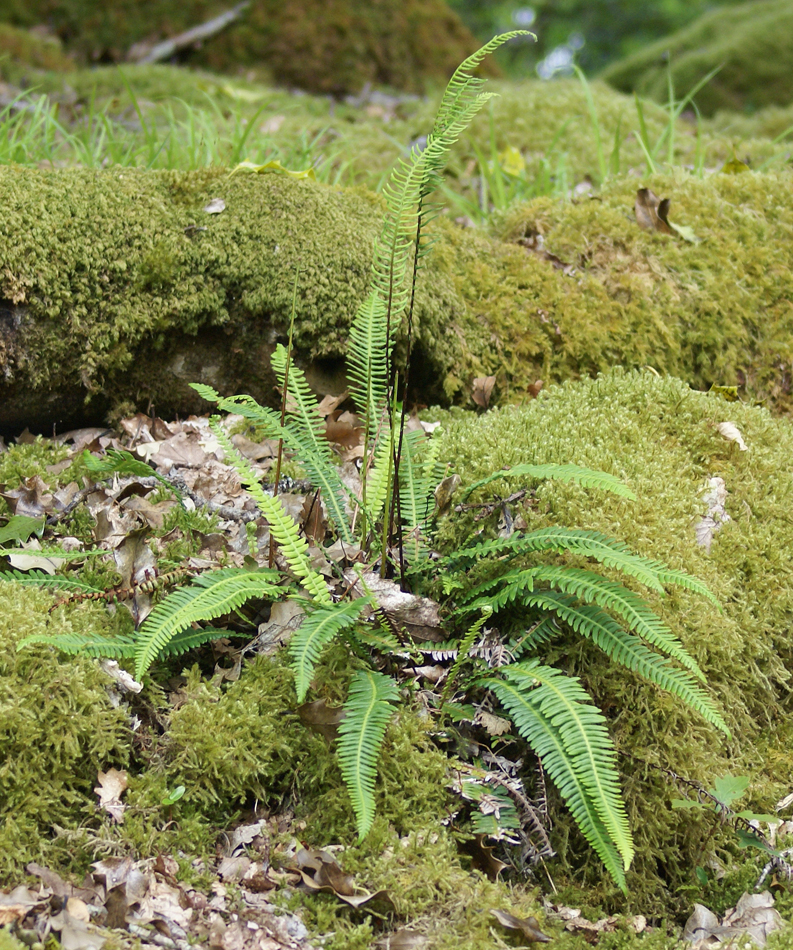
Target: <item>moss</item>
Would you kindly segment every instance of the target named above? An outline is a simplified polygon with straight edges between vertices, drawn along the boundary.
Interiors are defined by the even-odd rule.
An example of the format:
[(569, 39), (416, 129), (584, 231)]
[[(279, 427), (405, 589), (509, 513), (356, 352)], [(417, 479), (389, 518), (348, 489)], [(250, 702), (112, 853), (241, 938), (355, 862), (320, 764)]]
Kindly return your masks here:
[(66, 55), (58, 38), (54, 36), (16, 28), (6, 23), (0, 23), (0, 79), (9, 82), (18, 82), (38, 76), (40, 71), (53, 71), (68, 73), (74, 69), (74, 61)]
[[(748, 139), (768, 139), (773, 140), (779, 137), (784, 144), (783, 152), (790, 156), (791, 131), (793, 127), (793, 105), (786, 106), (769, 106), (749, 115), (742, 114), (727, 110), (717, 112), (715, 116), (704, 124), (704, 128), (708, 134), (732, 137), (733, 142), (740, 143)], [(744, 151), (743, 145), (739, 143), (738, 148), (740, 152)]]
[(0, 950), (24, 950), (24, 944), (13, 936), (7, 927), (2, 927), (0, 930)]
[[(708, 817), (670, 810), (670, 800), (681, 794), (653, 765), (669, 769), (708, 786), (721, 774), (749, 775), (751, 800), (767, 812), (782, 795), (791, 767), (790, 688), (793, 659), (789, 622), (793, 605), (793, 539), (789, 516), (793, 493), (789, 462), (793, 446), (793, 429), (787, 420), (774, 419), (768, 411), (692, 391), (680, 381), (644, 372), (618, 372), (553, 388), (525, 408), (492, 411), (482, 418), (450, 424), (440, 454), (451, 461), (466, 483), (517, 462), (570, 462), (615, 473), (635, 491), (638, 501), (630, 502), (547, 482), (539, 490), (540, 509), (529, 517), (531, 528), (553, 523), (601, 531), (626, 542), (634, 551), (686, 570), (707, 583), (723, 605), (723, 612), (688, 592), (677, 591), (649, 601), (698, 660), (732, 730), (733, 739), (724, 740), (672, 698), (611, 667), (601, 654), (572, 639), (549, 649), (550, 660), (581, 676), (608, 718), (620, 756), (620, 769), (638, 854), (629, 875), (630, 908), (642, 914), (683, 910), (696, 884), (693, 873), (712, 825)], [(557, 881), (568, 874), (593, 883), (605, 906), (617, 906), (617, 897), (563, 814), (556, 814), (555, 837), (562, 859), (550, 869)], [(722, 476), (729, 492), (727, 506), (732, 520), (716, 535), (709, 555), (695, 543), (694, 524), (703, 511), (701, 493), (706, 476)], [(732, 420), (743, 434), (750, 449), (742, 453), (714, 430), (715, 423)], [(467, 519), (458, 520), (443, 526), (445, 545), (454, 546), (475, 526)], [(729, 848), (732, 837), (715, 835), (720, 848)]]
[[(113, 707), (105, 687), (110, 683), (94, 661), (86, 659), (63, 660), (50, 647), (36, 646), (17, 652), (17, 644), (24, 636), (46, 632), (51, 623), (47, 609), (53, 599), (45, 593), (24, 589), (12, 582), (0, 584), (0, 831), (0, 876), (20, 871), (29, 860), (47, 861), (69, 867), (73, 859), (67, 848), (52, 838), (55, 825), (73, 828), (83, 823), (95, 824), (92, 792), (99, 771), (128, 764), (130, 733), (124, 712)], [(112, 624), (103, 608), (84, 604), (78, 609), (58, 611), (58, 633), (89, 629), (105, 633)]]
[[(503, 252), (499, 262), (470, 255), (468, 277), (480, 299), (492, 335), (490, 348), (479, 351), (482, 369), (498, 374), (498, 383), (514, 400), (537, 376), (547, 381), (597, 373), (619, 363), (632, 368), (648, 364), (663, 374), (674, 374), (703, 390), (714, 384), (736, 385), (782, 409), (789, 408), (793, 297), (788, 236), (793, 225), (789, 171), (765, 174), (711, 175), (701, 180), (685, 174), (618, 181), (604, 189), (598, 199), (568, 204), (541, 198), (508, 212), (497, 226), (497, 234), (509, 242), (540, 234), (547, 250), (574, 269), (569, 274), (528, 253), (522, 260)], [(671, 221), (689, 226), (702, 241), (699, 245), (637, 228), (632, 209), (638, 184), (671, 199)], [(460, 240), (456, 257), (470, 252)]]
[(793, 67), (793, 5), (790, 0), (762, 0), (710, 11), (685, 28), (608, 67), (601, 76), (618, 89), (628, 92), (635, 90), (663, 102), (668, 98), (667, 75), (670, 70), (678, 94), (687, 93), (712, 70), (719, 67), (719, 72), (696, 96), (697, 107), (706, 115), (720, 109), (749, 110), (768, 105), (788, 105), (791, 98), (789, 76)]
[[(464, 57), (476, 48), (477, 42), (442, 0), (409, 0), (408, 4), (385, 0), (377, 3), (315, 0), (256, 0), (241, 18), (199, 49), (186, 50), (181, 59), (222, 73), (266, 65), (267, 72), (278, 82), (320, 92), (337, 94), (360, 89), (368, 81), (402, 88), (419, 89), (429, 80), (445, 80)], [(24, 26), (46, 21), (67, 43), (69, 49), (84, 60), (122, 62), (133, 43), (160, 39), (186, 30), (222, 11), (224, 5), (201, 0), (185, 3), (161, 2), (154, 13), (149, 6), (130, 0), (109, 6), (94, 0), (75, 0), (65, 3), (54, 0), (38, 0), (30, 4), (12, 0), (3, 13), (10, 23)]]

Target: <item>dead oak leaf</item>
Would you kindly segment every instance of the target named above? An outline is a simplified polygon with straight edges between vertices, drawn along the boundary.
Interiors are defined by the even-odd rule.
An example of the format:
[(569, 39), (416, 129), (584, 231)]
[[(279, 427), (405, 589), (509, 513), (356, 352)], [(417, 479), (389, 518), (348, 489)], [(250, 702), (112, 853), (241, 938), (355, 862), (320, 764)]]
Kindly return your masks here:
[(483, 409), (487, 409), (489, 406), (493, 390), (496, 380), (496, 376), (489, 376), (485, 377), (477, 377), (473, 380), (472, 389), (472, 398), (476, 405)]
[(491, 908), (490, 913), (505, 929), (516, 930), (523, 934), (527, 941), (532, 942), (548, 942), (552, 939), (540, 929), (537, 919), (533, 916), (526, 918), (519, 918), (508, 912), (499, 909)]
[(696, 236), (690, 227), (671, 223), (668, 218), (671, 202), (669, 198), (660, 199), (648, 188), (641, 188), (637, 192), (634, 208), (637, 223), (641, 228), (668, 234), (676, 234), (690, 243), (700, 243), (700, 239)]
[(99, 807), (107, 811), (116, 823), (122, 823), (125, 806), (120, 801), (121, 796), (127, 787), (128, 777), (125, 771), (111, 769), (107, 772), (98, 772), (98, 779), (99, 785), (93, 789), (99, 797)]

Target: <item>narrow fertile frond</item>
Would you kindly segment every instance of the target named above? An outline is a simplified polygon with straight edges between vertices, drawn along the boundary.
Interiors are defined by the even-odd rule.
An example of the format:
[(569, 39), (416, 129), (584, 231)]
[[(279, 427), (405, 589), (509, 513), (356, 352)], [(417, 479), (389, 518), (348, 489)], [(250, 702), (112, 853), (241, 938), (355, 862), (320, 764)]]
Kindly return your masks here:
[(711, 723), (729, 736), (729, 729), (711, 699), (692, 674), (674, 667), (667, 658), (651, 652), (640, 638), (627, 631), (607, 613), (594, 604), (580, 604), (571, 596), (556, 591), (537, 591), (526, 600), (529, 605), (553, 612), (576, 632), (594, 643), (613, 660), (681, 699)]
[(488, 679), (482, 683), (492, 690), (510, 714), (520, 733), (532, 747), (567, 804), (583, 833), (619, 885), (625, 887), (624, 873), (619, 858), (627, 869), (633, 857), (633, 846), (615, 765), (616, 755), (602, 715), (576, 679), (535, 661), (527, 661), (502, 670), (506, 680)]
[(134, 656), (136, 645), (136, 637), (127, 635), (119, 635), (112, 637), (105, 637), (94, 634), (83, 634), (72, 632), (61, 634), (36, 634), (26, 637), (18, 643), (17, 649), (40, 644), (44, 644), (52, 646), (64, 653), (71, 655), (83, 654), (94, 657), (113, 658), (122, 658)]
[(264, 491), (248, 460), (237, 451), (217, 418), (210, 420), (210, 427), (224, 451), (226, 458), (239, 474), (242, 483), (252, 496), (268, 522), (271, 532), (293, 572), (318, 603), (330, 604), (330, 595), (323, 577), (311, 567), (308, 556), (308, 542), (301, 536), (297, 525), (285, 510), (280, 500)]
[(337, 752), (343, 778), (353, 804), (359, 838), (365, 837), (371, 827), (375, 812), (374, 789), (378, 758), (388, 723), (394, 711), (392, 704), (398, 700), (399, 696), (395, 683), (386, 675), (369, 670), (360, 670), (353, 678), (347, 700), (344, 705), (345, 717), (340, 724)]
[(190, 585), (176, 589), (153, 609), (138, 631), (135, 655), (136, 665), (136, 677), (139, 681), (154, 661), (176, 635), (196, 622), (207, 620), (229, 613), (253, 598), (278, 598), (284, 593), (276, 571), (252, 571), (241, 568), (226, 568), (207, 572), (196, 577)]
[(292, 659), (291, 666), (295, 679), (298, 702), (302, 703), (310, 685), (314, 669), (323, 648), (329, 643), (343, 630), (353, 625), (358, 619), (364, 608), (370, 603), (369, 598), (360, 598), (354, 601), (321, 607), (307, 615), (289, 642), (289, 651)]
[(387, 403), (389, 354), (393, 345), (393, 331), (389, 340), (388, 323), (385, 304), (377, 292), (373, 290), (358, 309), (350, 330), (347, 353), (347, 377), (352, 398), (359, 413), (363, 416), (367, 435), (367, 443), (373, 438)]
[(586, 488), (596, 488), (632, 500), (636, 499), (635, 494), (617, 478), (609, 473), (589, 469), (575, 465), (559, 464), (522, 464), (496, 472), (466, 488), (463, 499), (468, 498), (472, 492), (500, 479), (519, 477), (535, 479), (552, 479), (577, 483)]
[(455, 71), (446, 88), (433, 125), (432, 135), (437, 135), (443, 132), (452, 117), (459, 112), (466, 102), (475, 97), (486, 81), (481, 78), (475, 77), (473, 73), (486, 57), (494, 52), (508, 41), (518, 36), (535, 36), (530, 31), (518, 30), (498, 35), (462, 62)]

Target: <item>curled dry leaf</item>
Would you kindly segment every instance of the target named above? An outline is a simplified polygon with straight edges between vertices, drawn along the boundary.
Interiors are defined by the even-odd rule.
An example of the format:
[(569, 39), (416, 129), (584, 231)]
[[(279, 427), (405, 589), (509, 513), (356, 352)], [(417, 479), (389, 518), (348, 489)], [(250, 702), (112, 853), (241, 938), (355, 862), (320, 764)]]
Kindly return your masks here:
[(753, 893), (744, 893), (735, 906), (727, 911), (721, 921), (713, 912), (703, 905), (695, 903), (694, 910), (684, 927), (683, 939), (701, 947), (716, 946), (720, 944), (731, 944), (745, 937), (751, 938), (758, 947), (765, 947), (768, 935), (782, 926), (782, 918), (774, 908), (774, 899), (769, 890), (759, 894)]
[(355, 908), (360, 908), (371, 902), (376, 901), (391, 904), (391, 900), (386, 891), (382, 890), (372, 893), (357, 893), (352, 876), (344, 873), (330, 852), (301, 849), (296, 856), (297, 866), (305, 887), (312, 891), (330, 892), (344, 902)]
[(221, 198), (213, 198), (204, 206), (203, 211), (209, 214), (217, 214), (223, 212), (226, 208), (225, 201)]
[(438, 603), (426, 597), (421, 597), (401, 590), (398, 584), (388, 579), (384, 579), (376, 572), (365, 572), (359, 575), (356, 571), (349, 569), (343, 573), (346, 581), (351, 584), (356, 597), (373, 596), (378, 606), (395, 622), (404, 626), (408, 633), (416, 639), (438, 642), (446, 638), (440, 626), (440, 607)]
[(472, 394), (472, 398), (476, 405), (483, 409), (487, 409), (489, 406), (493, 390), (496, 380), (496, 376), (489, 376), (485, 377), (478, 377), (473, 380)]
[(728, 421), (717, 424), (714, 428), (727, 440), (736, 443), (741, 451), (748, 451), (748, 447), (745, 442), (739, 429), (733, 422)]
[(443, 479), (435, 489), (434, 494), (438, 514), (442, 515), (449, 509), (452, 497), (461, 484), (461, 479), (460, 475), (455, 473)]
[(297, 710), (300, 721), (310, 729), (321, 734), (329, 741), (335, 740), (338, 733), (338, 726), (345, 717), (345, 712), (342, 706), (328, 706), (323, 698), (315, 701), (302, 704)]
[(99, 785), (93, 789), (99, 797), (99, 806), (109, 813), (115, 823), (122, 823), (125, 806), (120, 801), (121, 796), (127, 787), (128, 777), (125, 771), (111, 769), (107, 772), (98, 772), (98, 779)]
[(648, 188), (641, 188), (637, 192), (634, 208), (636, 220), (639, 226), (646, 230), (652, 230), (668, 234), (676, 234), (691, 243), (700, 243), (700, 239), (696, 236), (690, 227), (675, 224), (669, 221), (668, 216), (671, 202), (669, 198), (660, 199)]
[(537, 919), (533, 916), (526, 918), (519, 918), (505, 911), (498, 909), (490, 909), (490, 914), (496, 918), (501, 925), (507, 929), (520, 931), (529, 942), (549, 942), (551, 938), (541, 931)]

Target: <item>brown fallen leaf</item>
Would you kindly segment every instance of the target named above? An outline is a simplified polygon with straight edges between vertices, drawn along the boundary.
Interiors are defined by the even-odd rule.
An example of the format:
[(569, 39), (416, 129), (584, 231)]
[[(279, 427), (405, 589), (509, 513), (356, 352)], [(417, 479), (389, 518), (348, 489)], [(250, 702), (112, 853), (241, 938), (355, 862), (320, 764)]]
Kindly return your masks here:
[(508, 912), (498, 909), (490, 908), (490, 914), (496, 918), (504, 928), (521, 932), (529, 942), (548, 942), (552, 939), (541, 931), (537, 919), (533, 916), (526, 918), (518, 918)]
[(325, 851), (301, 849), (296, 856), (297, 866), (305, 887), (309, 890), (333, 893), (339, 899), (355, 908), (359, 908), (371, 902), (376, 901), (392, 904), (391, 900), (386, 891), (382, 890), (372, 893), (357, 893), (352, 875), (346, 874), (330, 853)]
[(20, 885), (8, 893), (0, 891), (0, 926), (12, 924), (25, 918), (30, 911), (39, 904), (45, 903), (47, 899), (36, 895), (24, 886)]
[(120, 800), (121, 796), (127, 787), (128, 777), (125, 771), (111, 769), (106, 772), (99, 771), (98, 776), (99, 785), (93, 790), (99, 797), (99, 806), (109, 813), (116, 823), (122, 823), (124, 819), (123, 815), (125, 807)]
[(323, 698), (312, 702), (303, 703), (297, 710), (300, 721), (310, 729), (321, 734), (329, 741), (335, 740), (338, 733), (338, 726), (345, 717), (344, 709), (340, 706), (328, 706)]
[(394, 581), (381, 578), (378, 572), (367, 571), (359, 575), (355, 570), (349, 569), (343, 573), (357, 597), (372, 595), (380, 608), (386, 613), (391, 620), (403, 626), (410, 635), (415, 639), (439, 642), (447, 638), (440, 624), (440, 605), (429, 598), (402, 591)]
[(672, 235), (673, 231), (668, 221), (668, 214), (670, 206), (670, 198), (660, 199), (648, 188), (642, 188), (637, 191), (634, 209), (637, 223), (642, 229), (658, 231)]
[(300, 512), (299, 522), (306, 537), (310, 542), (320, 546), (324, 541), (327, 530), (327, 519), (324, 513), (318, 492), (306, 496)]
[(483, 873), (492, 881), (496, 881), (500, 873), (507, 865), (493, 856), (493, 847), (485, 843), (487, 835), (477, 834), (474, 838), (465, 842), (459, 846), (472, 857), (472, 866)]
[(543, 387), (543, 379), (538, 379), (534, 383), (527, 385), (527, 391), (528, 395), (532, 398), (536, 398), (539, 394)]
[(489, 406), (493, 390), (496, 380), (496, 376), (489, 376), (485, 377), (478, 377), (473, 380), (472, 391), (472, 398), (476, 405), (483, 409), (487, 409)]
[(453, 474), (445, 478), (439, 483), (434, 492), (438, 515), (444, 514), (450, 507), (452, 497), (461, 484), (461, 478), (459, 474)]
[(374, 946), (380, 950), (420, 950), (428, 944), (428, 937), (416, 931), (407, 928), (403, 928), (395, 932), (382, 936), (376, 940)]

